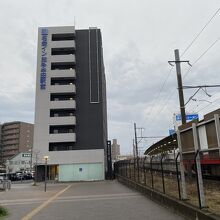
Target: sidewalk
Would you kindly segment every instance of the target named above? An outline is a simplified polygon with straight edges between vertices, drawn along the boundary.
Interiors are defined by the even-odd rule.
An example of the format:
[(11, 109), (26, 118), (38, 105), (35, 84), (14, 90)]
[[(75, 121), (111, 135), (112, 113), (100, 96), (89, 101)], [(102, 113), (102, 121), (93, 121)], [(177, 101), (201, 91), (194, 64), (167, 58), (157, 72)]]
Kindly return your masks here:
[(113, 219), (122, 220), (146, 219), (151, 220), (183, 220), (183, 218), (175, 214), (169, 210), (153, 202), (138, 192), (132, 190), (121, 184), (116, 181), (101, 181), (99, 182), (90, 182), (60, 183), (53, 184), (49, 183), (47, 188), (47, 192), (44, 192), (44, 184), (40, 184), (37, 186), (33, 186), (29, 183), (23, 184), (17, 184), (13, 186), (11, 191), (4, 192), (0, 192), (1, 204), (9, 210), (10, 214), (6, 220), (26, 220), (30, 219), (37, 220), (101, 220), (115, 220)]
[(47, 192), (44, 192), (44, 183), (38, 183), (37, 186), (33, 186), (33, 182), (24, 183), (20, 183), (16, 182), (14, 185), (12, 181), (12, 187), (10, 191), (0, 191), (0, 205), (5, 207), (9, 210), (9, 214), (11, 214), (5, 219), (11, 220), (15, 220), (22, 219), (22, 217), (45, 201), (58, 192), (67, 186), (67, 184), (58, 184), (48, 183), (47, 186)]

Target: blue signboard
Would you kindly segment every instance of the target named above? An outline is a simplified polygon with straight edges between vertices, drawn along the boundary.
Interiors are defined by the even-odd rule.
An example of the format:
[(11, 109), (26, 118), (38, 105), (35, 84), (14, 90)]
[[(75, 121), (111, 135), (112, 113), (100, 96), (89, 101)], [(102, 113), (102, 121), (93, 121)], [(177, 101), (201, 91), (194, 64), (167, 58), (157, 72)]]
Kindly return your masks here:
[[(199, 117), (199, 115), (197, 114), (186, 114), (186, 120), (189, 121), (196, 119), (200, 118)], [(177, 115), (176, 116), (176, 121), (181, 121), (181, 115), (179, 114)]]
[(46, 75), (47, 59), (47, 54), (46, 50), (47, 46), (48, 30), (47, 28), (42, 28), (41, 31), (41, 64), (40, 81), (40, 88), (41, 90), (45, 90), (46, 88)]
[(175, 133), (175, 130), (173, 129), (169, 129), (169, 135), (171, 135)]

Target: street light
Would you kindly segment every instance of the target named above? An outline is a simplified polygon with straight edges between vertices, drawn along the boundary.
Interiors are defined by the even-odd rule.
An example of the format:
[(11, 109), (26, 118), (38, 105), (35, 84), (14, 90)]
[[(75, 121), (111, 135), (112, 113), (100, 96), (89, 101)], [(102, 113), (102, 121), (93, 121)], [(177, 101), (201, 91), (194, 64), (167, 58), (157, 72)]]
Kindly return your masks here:
[(9, 160), (6, 160), (6, 180), (9, 180)]
[(45, 164), (45, 191), (46, 193), (47, 183), (47, 163), (49, 156), (44, 156)]

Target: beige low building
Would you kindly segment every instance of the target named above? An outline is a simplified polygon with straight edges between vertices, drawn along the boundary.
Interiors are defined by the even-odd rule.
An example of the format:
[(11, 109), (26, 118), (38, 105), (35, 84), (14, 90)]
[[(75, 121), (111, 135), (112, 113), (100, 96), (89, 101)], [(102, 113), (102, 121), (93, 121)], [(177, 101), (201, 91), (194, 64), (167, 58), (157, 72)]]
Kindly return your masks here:
[(29, 171), (30, 173), (31, 169), (31, 153), (29, 152), (21, 152), (19, 153), (8, 160), (7, 160), (6, 164), (6, 168), (7, 168), (9, 173), (22, 172)]

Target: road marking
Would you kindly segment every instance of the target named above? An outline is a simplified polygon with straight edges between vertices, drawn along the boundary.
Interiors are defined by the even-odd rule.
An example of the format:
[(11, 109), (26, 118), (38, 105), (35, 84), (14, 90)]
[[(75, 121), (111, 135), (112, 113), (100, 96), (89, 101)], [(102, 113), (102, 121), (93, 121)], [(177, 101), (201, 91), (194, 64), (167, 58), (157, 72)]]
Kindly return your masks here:
[[(108, 196), (110, 195), (102, 196), (84, 196), (78, 197), (80, 196), (74, 196), (60, 197), (53, 201), (54, 203), (65, 202), (73, 202), (90, 201), (108, 200), (113, 200), (133, 198), (139, 198), (143, 197), (142, 195), (138, 194), (127, 194), (129, 195), (113, 196)], [(1, 203), (2, 206), (12, 206), (17, 205), (34, 204), (41, 203), (45, 201), (46, 200), (36, 200), (32, 199), (34, 200), (26, 200), (14, 201), (9, 202)]]
[(66, 199), (58, 200), (54, 201), (54, 203), (65, 202), (78, 202), (91, 201), (95, 201), (110, 200), (121, 200), (126, 199), (139, 198), (143, 198), (143, 196), (141, 195), (134, 195), (132, 196), (116, 197), (107, 197), (93, 198), (89, 198), (73, 199)]
[(36, 208), (34, 209), (29, 213), (20, 220), (29, 220), (34, 216), (41, 210), (47, 206), (60, 195), (70, 188), (71, 186), (72, 185), (68, 185), (67, 187), (57, 193), (53, 196), (51, 197), (46, 201)]
[(111, 194), (102, 194), (88, 195), (72, 196), (68, 196), (62, 197), (62, 195), (59, 199), (67, 198), (76, 199), (87, 198), (102, 197), (117, 197), (126, 196), (141, 195), (140, 193), (115, 193)]

